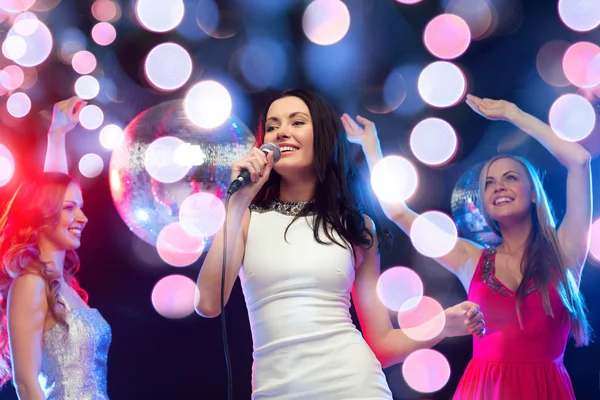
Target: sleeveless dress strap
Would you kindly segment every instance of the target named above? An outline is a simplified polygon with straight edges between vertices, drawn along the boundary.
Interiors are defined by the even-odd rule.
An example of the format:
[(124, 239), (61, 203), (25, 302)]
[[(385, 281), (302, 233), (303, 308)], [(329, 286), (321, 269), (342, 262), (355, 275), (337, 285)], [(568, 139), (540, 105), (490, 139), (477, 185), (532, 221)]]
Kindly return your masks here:
[(62, 295), (59, 295), (60, 300), (62, 301), (65, 306), (65, 307), (67, 311), (67, 312), (71, 312), (72, 311), (71, 308), (68, 303)]

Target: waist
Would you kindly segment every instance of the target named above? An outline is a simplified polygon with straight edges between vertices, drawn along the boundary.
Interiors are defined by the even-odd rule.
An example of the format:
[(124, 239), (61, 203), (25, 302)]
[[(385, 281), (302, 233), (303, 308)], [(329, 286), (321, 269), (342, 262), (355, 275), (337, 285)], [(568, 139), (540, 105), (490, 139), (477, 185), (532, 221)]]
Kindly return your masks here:
[(349, 311), (350, 304), (348, 299), (344, 296), (324, 295), (317, 295), (300, 292), (287, 292), (271, 295), (248, 306), (249, 320), (252, 333), (254, 349), (256, 350), (289, 345), (315, 340), (332, 335), (344, 332), (358, 332), (352, 321)]
[(473, 359), (483, 360), (497, 362), (522, 363), (554, 363), (558, 362), (562, 363), (566, 346), (566, 339), (560, 340), (557, 338), (552, 342), (549, 337), (530, 337), (526, 335), (508, 335), (502, 332), (497, 332), (487, 335), (480, 339), (473, 337)]

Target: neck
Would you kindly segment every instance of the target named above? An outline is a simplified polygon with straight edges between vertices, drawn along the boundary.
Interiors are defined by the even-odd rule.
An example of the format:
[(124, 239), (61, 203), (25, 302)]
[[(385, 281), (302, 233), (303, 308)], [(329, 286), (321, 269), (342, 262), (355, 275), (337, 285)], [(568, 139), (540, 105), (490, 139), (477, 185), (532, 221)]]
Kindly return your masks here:
[(516, 224), (513, 223), (509, 225), (499, 225), (502, 236), (502, 244), (498, 247), (503, 251), (513, 254), (522, 254), (525, 248), (528, 239), (532, 229), (532, 223), (531, 218), (524, 218)]
[(308, 179), (301, 177), (295, 177), (291, 179), (286, 179), (281, 176), (279, 192), (279, 199), (284, 202), (304, 202), (313, 200), (315, 195), (316, 187), (316, 180), (313, 176), (312, 179)]
[(53, 264), (57, 269), (62, 280), (64, 278), (63, 273), (64, 263), (66, 254), (66, 250), (57, 250), (52, 248), (48, 243), (42, 241), (38, 241), (38, 246), (40, 250), (40, 258), (42, 262), (49, 263)]

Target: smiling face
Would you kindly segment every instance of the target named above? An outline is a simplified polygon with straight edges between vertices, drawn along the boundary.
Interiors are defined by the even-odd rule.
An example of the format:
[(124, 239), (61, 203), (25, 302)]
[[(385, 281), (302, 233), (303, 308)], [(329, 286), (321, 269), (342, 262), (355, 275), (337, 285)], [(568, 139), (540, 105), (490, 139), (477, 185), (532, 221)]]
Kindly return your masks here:
[(314, 138), (312, 119), (307, 105), (299, 97), (287, 96), (274, 101), (269, 108), (266, 117), (264, 142), (273, 142), (279, 145), (282, 151), (280, 160), (274, 166), (275, 171), (282, 176), (295, 172), (314, 169), (314, 152), (313, 148)]
[(67, 186), (61, 208), (59, 219), (56, 225), (44, 227), (40, 232), (39, 241), (44, 243), (44, 248), (55, 250), (74, 250), (80, 247), (81, 234), (88, 220), (82, 210), (83, 202), (81, 190), (79, 186), (72, 182)]
[(491, 219), (501, 224), (515, 218), (525, 218), (531, 211), (531, 206), (534, 200), (534, 195), (530, 178), (526, 168), (519, 162), (511, 158), (500, 158), (491, 163), (488, 169), (485, 182), (485, 191), (483, 196), (484, 200), (485, 208)]

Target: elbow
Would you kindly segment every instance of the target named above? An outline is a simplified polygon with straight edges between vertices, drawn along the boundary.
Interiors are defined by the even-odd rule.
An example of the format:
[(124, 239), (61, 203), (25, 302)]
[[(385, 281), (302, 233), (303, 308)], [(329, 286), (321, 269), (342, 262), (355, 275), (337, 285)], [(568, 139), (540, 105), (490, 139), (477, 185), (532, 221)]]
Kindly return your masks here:
[(216, 318), (221, 314), (220, 305), (205, 301), (195, 301), (195, 312), (199, 315), (205, 318)]
[(589, 168), (592, 158), (591, 154), (584, 148), (582, 147), (577, 153), (572, 155), (573, 159), (568, 166), (568, 169), (575, 168)]
[(38, 382), (32, 379), (26, 380), (16, 380), (18, 379), (13, 380), (15, 391), (19, 399), (41, 399), (45, 398), (41, 389)]

